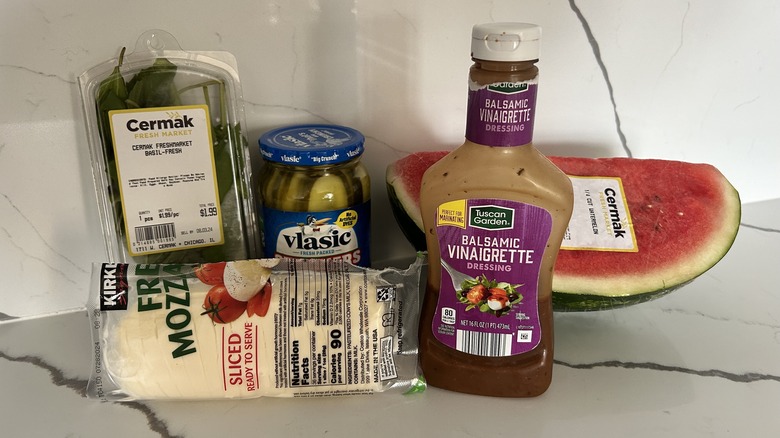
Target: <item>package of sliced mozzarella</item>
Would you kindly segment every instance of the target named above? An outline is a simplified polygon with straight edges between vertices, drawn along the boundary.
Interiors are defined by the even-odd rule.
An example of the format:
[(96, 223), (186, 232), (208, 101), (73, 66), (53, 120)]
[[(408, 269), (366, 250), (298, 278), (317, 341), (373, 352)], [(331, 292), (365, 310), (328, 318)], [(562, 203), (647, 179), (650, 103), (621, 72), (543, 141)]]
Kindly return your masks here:
[(421, 267), (425, 264), (422, 254), (407, 269), (370, 269), (331, 259), (260, 259), (198, 264), (95, 264), (88, 307), (94, 347), (93, 364), (87, 390), (87, 397), (114, 401), (233, 399), (264, 397), (308, 397), (420, 392), (426, 388), (417, 364), (417, 323)]

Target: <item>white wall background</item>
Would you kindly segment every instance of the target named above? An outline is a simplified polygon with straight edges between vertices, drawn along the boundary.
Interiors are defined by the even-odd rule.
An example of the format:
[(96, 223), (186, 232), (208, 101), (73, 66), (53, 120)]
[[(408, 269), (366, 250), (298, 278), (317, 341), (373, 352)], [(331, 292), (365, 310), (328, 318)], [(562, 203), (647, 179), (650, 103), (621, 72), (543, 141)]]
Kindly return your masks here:
[(488, 21), (528, 21), (543, 26), (541, 80), (535, 141), (545, 153), (561, 155), (650, 157), (712, 163), (735, 185), (745, 204), (780, 197), (780, 141), (778, 136), (780, 89), (780, 6), (774, 1), (679, 0), (639, 1), (404, 0), (375, 2), (364, 0), (254, 1), (103, 1), (3, 0), (0, 4), (0, 262), (0, 315), (28, 315), (72, 307), (83, 301), (91, 263), (104, 258), (76, 77), (87, 68), (117, 55), (120, 46), (132, 46), (141, 32), (159, 27), (173, 34), (185, 50), (228, 50), (237, 57), (242, 80), (250, 145), (269, 128), (292, 123), (321, 122), (344, 124), (361, 130), (368, 138), (365, 160), (371, 170), (375, 211), (373, 252), (376, 260), (399, 258), (411, 252), (389, 214), (383, 179), (386, 165), (412, 151), (453, 148), (462, 142), (465, 123), (466, 86), (471, 25)]

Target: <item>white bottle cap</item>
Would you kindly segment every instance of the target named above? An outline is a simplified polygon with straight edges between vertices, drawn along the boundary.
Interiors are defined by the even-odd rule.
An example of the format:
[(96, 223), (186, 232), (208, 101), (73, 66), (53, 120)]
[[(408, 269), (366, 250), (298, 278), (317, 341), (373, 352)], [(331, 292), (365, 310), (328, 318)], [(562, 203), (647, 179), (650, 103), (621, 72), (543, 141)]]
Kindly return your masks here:
[(503, 23), (491, 23), (474, 25), (472, 32), (471, 58), (490, 61), (503, 61), (512, 62), (538, 60), (540, 49), (541, 27), (534, 24), (501, 22)]

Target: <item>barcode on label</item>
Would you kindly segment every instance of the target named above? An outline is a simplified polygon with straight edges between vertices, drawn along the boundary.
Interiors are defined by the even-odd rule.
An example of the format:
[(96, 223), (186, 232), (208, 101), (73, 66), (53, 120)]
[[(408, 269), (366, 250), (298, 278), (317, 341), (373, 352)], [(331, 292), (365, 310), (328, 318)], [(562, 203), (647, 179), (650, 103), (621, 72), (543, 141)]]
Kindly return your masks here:
[(456, 350), (475, 355), (497, 357), (511, 355), (511, 346), (512, 338), (511, 334), (486, 333), (482, 332), (463, 330), (458, 330), (456, 337)]
[(170, 239), (175, 237), (175, 228), (174, 223), (164, 223), (162, 224), (144, 226), (135, 227), (135, 233), (136, 241), (140, 242), (153, 240)]

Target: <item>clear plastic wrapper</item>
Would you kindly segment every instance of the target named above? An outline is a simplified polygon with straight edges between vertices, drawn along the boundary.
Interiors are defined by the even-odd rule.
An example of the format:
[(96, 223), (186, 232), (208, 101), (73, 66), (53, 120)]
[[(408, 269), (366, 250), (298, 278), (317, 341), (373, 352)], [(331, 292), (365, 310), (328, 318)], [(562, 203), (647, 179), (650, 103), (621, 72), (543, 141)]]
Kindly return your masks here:
[(426, 387), (418, 368), (417, 318), (419, 314), (420, 276), (425, 257), (421, 255), (406, 269), (385, 268), (381, 270), (358, 267), (342, 261), (319, 259), (261, 259), (199, 264), (95, 264), (88, 307), (94, 347), (93, 364), (87, 390), (88, 397), (109, 401), (234, 399), (264, 397), (309, 397), (421, 392)]
[(119, 56), (95, 66), (78, 76), (92, 165), (92, 169), (108, 260), (120, 263), (188, 263), (256, 258), (259, 245), (248, 148), (242, 128), (244, 118), (240, 84), (235, 58), (229, 52), (203, 52), (183, 51), (173, 36), (161, 30), (152, 30), (140, 35), (134, 49), (122, 48)]

